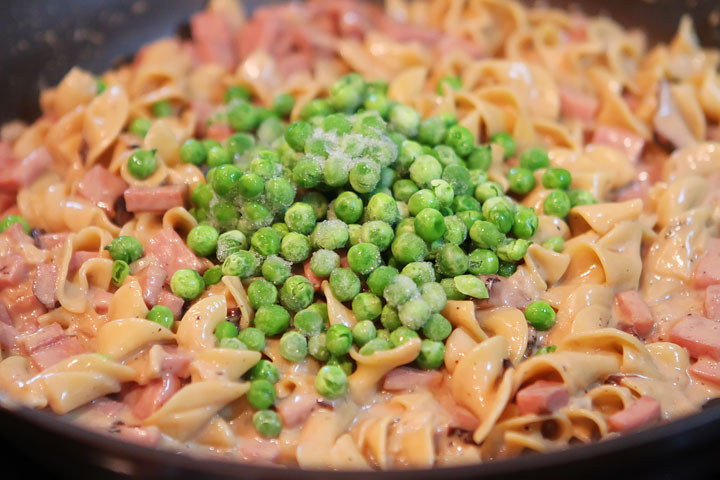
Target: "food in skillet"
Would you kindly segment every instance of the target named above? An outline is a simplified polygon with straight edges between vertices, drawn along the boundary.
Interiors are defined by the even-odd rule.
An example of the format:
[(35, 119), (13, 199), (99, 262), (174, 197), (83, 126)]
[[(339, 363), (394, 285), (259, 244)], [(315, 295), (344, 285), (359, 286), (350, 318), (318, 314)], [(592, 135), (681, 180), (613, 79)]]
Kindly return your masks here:
[(720, 389), (720, 241), (717, 237), (720, 173), (718, 51), (700, 48), (687, 18), (670, 44), (648, 48), (641, 33), (624, 29), (611, 20), (493, 0), (388, 2), (384, 10), (369, 4), (331, 0), (263, 7), (247, 19), (237, 3), (219, 0), (191, 19), (192, 40), (162, 39), (143, 48), (131, 63), (97, 77), (76, 67), (41, 97), (43, 116), (29, 126), (16, 122), (3, 126), (0, 147), (0, 346), (0, 390), (6, 399), (53, 412), (110, 435), (144, 445), (249, 461), (325, 469), (422, 468), (472, 463), (601, 440), (695, 412)]

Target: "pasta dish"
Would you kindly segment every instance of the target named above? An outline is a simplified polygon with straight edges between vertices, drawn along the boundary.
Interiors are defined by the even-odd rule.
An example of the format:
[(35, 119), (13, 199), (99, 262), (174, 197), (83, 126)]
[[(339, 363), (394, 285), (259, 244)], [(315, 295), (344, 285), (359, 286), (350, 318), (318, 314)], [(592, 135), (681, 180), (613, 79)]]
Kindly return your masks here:
[(96, 431), (142, 446), (233, 460), (316, 469), (358, 470), (442, 467), (483, 462), (600, 441), (691, 414), (720, 394), (720, 51), (700, 46), (689, 18), (680, 18), (677, 33), (667, 44), (648, 45), (643, 32), (626, 29), (611, 19), (502, 0), (387, 0), (383, 6), (352, 0), (321, 0), (265, 6), (248, 15), (236, 0), (213, 0), (190, 20), (190, 36), (160, 39), (143, 47), (131, 61), (98, 75), (76, 67), (39, 97), (42, 114), (34, 123), (8, 122), (0, 132), (0, 389), (2, 403), (45, 410)]

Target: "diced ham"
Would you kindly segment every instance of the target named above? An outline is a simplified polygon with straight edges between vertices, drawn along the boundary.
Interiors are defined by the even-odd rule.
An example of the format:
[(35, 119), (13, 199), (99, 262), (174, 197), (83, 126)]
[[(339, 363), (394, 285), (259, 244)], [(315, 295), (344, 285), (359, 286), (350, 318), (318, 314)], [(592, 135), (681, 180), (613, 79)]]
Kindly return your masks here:
[(167, 186), (149, 187), (132, 187), (125, 190), (124, 195), (126, 210), (129, 212), (164, 212), (170, 208), (179, 207), (184, 205), (187, 188), (185, 185), (165, 185)]
[(40, 248), (46, 250), (50, 250), (56, 247), (56, 246), (64, 244), (67, 239), (69, 235), (68, 233), (46, 233), (38, 236), (38, 241)]
[(303, 267), (304, 275), (311, 283), (313, 287), (316, 292), (320, 290), (322, 281), (323, 279), (315, 275), (312, 271), (310, 267), (310, 260), (308, 260), (303, 263)]
[(24, 260), (22, 256), (14, 253), (10, 253), (0, 257), (0, 289), (17, 286), (26, 280), (30, 271), (28, 264)]
[(86, 173), (78, 184), (77, 190), (78, 194), (90, 201), (97, 206), (112, 214), (114, 211), (114, 205), (117, 200), (128, 187), (128, 184), (121, 178), (113, 174), (100, 165), (96, 165)]
[(670, 332), (670, 341), (671, 341), (687, 349), (691, 356), (697, 358), (708, 356), (716, 360), (720, 360), (720, 322), (708, 319), (695, 314), (689, 314), (673, 326)]
[(226, 124), (217, 123), (213, 123), (206, 128), (206, 137), (219, 142), (225, 142), (234, 132), (230, 126)]
[(620, 313), (619, 328), (625, 331), (636, 334), (637, 336), (644, 337), (651, 333), (655, 324), (649, 307), (638, 291), (633, 290), (629, 290), (618, 293), (615, 300), (616, 300)]
[(158, 298), (157, 305), (161, 305), (169, 308), (172, 312), (175, 320), (179, 320), (182, 313), (182, 309), (184, 305), (184, 300), (168, 291), (164, 289), (160, 294)]
[(99, 256), (99, 253), (96, 251), (85, 251), (79, 250), (72, 253), (69, 264), (68, 269), (68, 273), (73, 273), (77, 272), (80, 268), (86, 261)]
[(15, 348), (16, 344), (16, 339), (18, 335), (18, 331), (15, 327), (4, 322), (0, 322), (0, 346), (4, 348), (9, 349)]
[(163, 373), (173, 375), (182, 378), (188, 377), (190, 373), (189, 368), (194, 357), (192, 353), (172, 347), (163, 347), (164, 355), (161, 360), (160, 365), (160, 369)]
[(110, 303), (113, 297), (113, 294), (104, 290), (97, 289), (93, 294), (91, 298), (92, 307), (96, 313), (101, 314), (106, 314), (109, 310)]
[(309, 393), (300, 393), (298, 394), (293, 394), (277, 402), (276, 407), (277, 411), (281, 418), (284, 426), (288, 428), (292, 428), (301, 424), (319, 407), (318, 401), (320, 400), (320, 396)]
[(559, 91), (560, 95), (561, 109), (561, 113), (563, 117), (574, 118), (587, 122), (592, 122), (596, 117), (599, 107), (598, 99), (594, 96), (568, 87), (562, 87)]
[(37, 318), (48, 311), (35, 296), (32, 286), (32, 282), (26, 281), (16, 287), (10, 287), (0, 290), (0, 303), (2, 303), (17, 329), (23, 333), (34, 332), (38, 326)]
[(40, 147), (34, 150), (19, 162), (15, 162), (0, 171), (0, 189), (15, 190), (28, 186), (36, 180), (52, 163), (53, 159), (49, 151), (44, 147)]
[(144, 301), (149, 308), (157, 304), (163, 286), (169, 274), (161, 267), (153, 264), (150, 264), (138, 274), (138, 278), (143, 294)]
[(4, 304), (0, 301), (0, 323), (4, 323), (8, 325), (13, 325), (13, 320)]
[(347, 252), (344, 250), (339, 250), (335, 253), (338, 253), (340, 257), (340, 267), (343, 268), (350, 268), (349, 263), (347, 257)]
[(181, 383), (178, 377), (171, 375), (165, 375), (160, 379), (154, 380), (147, 385), (139, 387), (128, 395), (127, 400), (130, 404), (131, 409), (133, 413), (138, 419), (143, 420), (151, 415), (166, 403), (181, 387)]
[(659, 402), (653, 398), (648, 396), (643, 396), (622, 410), (610, 416), (608, 422), (611, 429), (616, 432), (623, 433), (634, 430), (660, 419), (661, 413), (661, 406)]
[(604, 125), (598, 125), (594, 133), (591, 143), (599, 145), (605, 145), (621, 151), (627, 155), (628, 159), (634, 163), (638, 161), (641, 153), (645, 145), (645, 140), (641, 137), (631, 132), (621, 129)]
[(720, 363), (707, 357), (703, 357), (689, 367), (689, 372), (694, 376), (702, 380), (711, 382), (720, 385)]
[(0, 216), (4, 217), (10, 214), (6, 213), (9, 209), (15, 205), (16, 200), (16, 196), (14, 192), (0, 192)]
[(449, 416), (449, 428), (467, 431), (474, 431), (480, 423), (477, 417), (466, 408), (458, 404), (451, 392), (446, 376), (442, 385), (434, 391), (437, 400)]
[(56, 286), (58, 274), (58, 270), (54, 262), (37, 265), (35, 277), (33, 281), (33, 292), (36, 297), (46, 308), (50, 309), (54, 308), (57, 301), (57, 293)]
[(204, 269), (204, 265), (189, 248), (178, 234), (171, 227), (166, 227), (148, 241), (148, 245), (146, 249), (146, 254), (155, 258), (161, 267), (167, 271), (169, 278), (178, 270), (188, 268), (194, 269), (200, 271)]
[(242, 439), (238, 447), (238, 452), (242, 457), (244, 459), (250, 461), (269, 464), (273, 463), (281, 456), (282, 452), (280, 445), (275, 441), (253, 438)]
[(83, 352), (84, 350), (79, 341), (74, 337), (67, 336), (59, 324), (54, 323), (40, 329), (34, 333), (19, 336), (16, 341), (26, 355), (30, 356), (34, 366), (40, 370), (47, 368), (60, 361)]
[(516, 395), (516, 404), (521, 415), (534, 414), (544, 414), (551, 413), (567, 405), (569, 401), (569, 393), (567, 388), (563, 383), (543, 380), (538, 380), (530, 385), (519, 390)]
[(207, 63), (216, 63), (227, 69), (232, 69), (236, 62), (236, 58), (232, 33), (228, 23), (221, 13), (217, 12), (206, 11), (194, 15), (191, 20), (191, 31), (197, 54), (200, 60)]
[(720, 320), (720, 284), (708, 286), (705, 292), (704, 305), (704, 312), (706, 317), (713, 320)]
[(706, 250), (698, 260), (694, 271), (693, 284), (696, 289), (702, 289), (711, 285), (720, 284), (720, 239), (712, 238), (709, 242)]
[(386, 374), (383, 383), (383, 389), (391, 391), (411, 390), (416, 387), (433, 389), (437, 387), (442, 383), (443, 377), (439, 371), (431, 370), (425, 371), (407, 367), (399, 367), (392, 370)]
[(535, 291), (535, 286), (528, 283), (526, 277), (515, 275), (506, 278), (498, 275), (482, 275), (480, 278), (484, 281), (489, 295), (488, 299), (476, 300), (474, 302), (477, 308), (484, 309), (496, 307), (509, 307), (523, 309), (527, 307), (541, 293)]
[(160, 435), (159, 430), (155, 427), (129, 426), (125, 425), (121, 425), (112, 433), (116, 433), (119, 438), (125, 441), (151, 448), (158, 446), (160, 439)]
[(191, 104), (191, 108), (197, 118), (196, 125), (196, 135), (201, 137), (205, 136), (209, 120), (213, 114), (217, 111), (218, 107), (209, 102), (202, 100), (194, 100)]

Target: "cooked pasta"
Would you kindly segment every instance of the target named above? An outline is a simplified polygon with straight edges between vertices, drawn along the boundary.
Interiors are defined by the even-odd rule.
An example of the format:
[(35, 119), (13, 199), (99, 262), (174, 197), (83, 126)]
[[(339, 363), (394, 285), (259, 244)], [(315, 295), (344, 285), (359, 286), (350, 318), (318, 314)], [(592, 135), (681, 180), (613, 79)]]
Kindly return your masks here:
[(641, 32), (625, 29), (611, 19), (499, 0), (387, 0), (384, 6), (347, 0), (265, 6), (248, 15), (235, 0), (214, 0), (190, 21), (191, 39), (165, 38), (145, 46), (131, 62), (97, 76), (77, 67), (41, 95), (42, 116), (33, 123), (4, 128), (0, 147), (0, 393), (3, 400), (65, 416), (103, 433), (156, 448), (304, 468), (356, 470), (439, 467), (481, 462), (595, 442), (691, 414), (720, 394), (720, 142), (720, 51), (700, 46), (689, 18), (681, 18), (676, 36), (666, 44), (649, 45)]

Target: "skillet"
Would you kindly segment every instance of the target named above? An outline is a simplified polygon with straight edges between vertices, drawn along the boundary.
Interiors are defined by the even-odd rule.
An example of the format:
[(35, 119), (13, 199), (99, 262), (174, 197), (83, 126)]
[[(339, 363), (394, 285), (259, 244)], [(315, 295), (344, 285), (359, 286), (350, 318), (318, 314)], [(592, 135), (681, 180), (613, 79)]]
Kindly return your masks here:
[[(535, 454), (513, 459), (459, 468), (403, 472), (360, 473), (303, 471), (202, 459), (139, 447), (88, 431), (50, 414), (0, 403), (0, 454), (5, 479), (24, 478), (31, 471), (51, 477), (82, 478), (121, 478), (216, 479), (235, 478), (271, 480), (293, 478), (297, 480), (352, 480), (359, 479), (428, 480), (537, 478), (606, 478), (610, 476), (644, 478), (709, 478), (720, 471), (720, 402), (710, 404), (701, 412), (690, 417), (616, 439), (542, 455)], [(192, 13), (203, 8), (205, 0), (54, 0), (46, 2), (22, 0), (4, 0), (0, 21), (0, 123), (16, 118), (30, 121), (39, 115), (37, 97), (41, 88), (56, 84), (73, 64), (100, 73), (126, 59), (142, 45), (162, 36), (187, 33), (187, 21)], [(579, 2), (583, 11), (590, 14), (606, 13), (627, 26), (640, 28), (648, 33), (651, 42), (671, 38), (683, 13), (692, 14), (701, 42), (705, 45), (720, 46), (720, 4), (715, 0), (586, 0)], [(546, 3), (574, 7), (569, 0), (553, 0)], [(245, 3), (249, 9), (266, 2), (251, 0)]]

